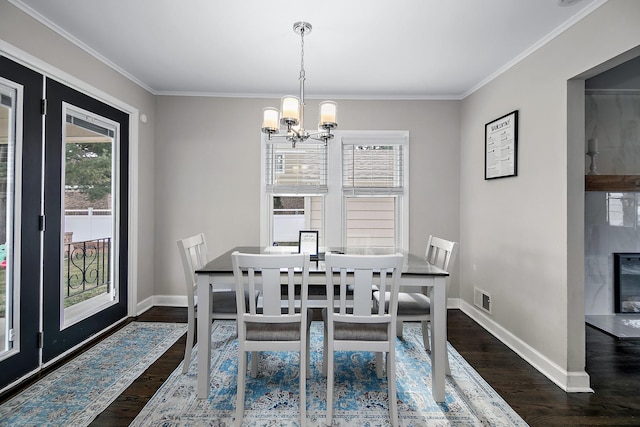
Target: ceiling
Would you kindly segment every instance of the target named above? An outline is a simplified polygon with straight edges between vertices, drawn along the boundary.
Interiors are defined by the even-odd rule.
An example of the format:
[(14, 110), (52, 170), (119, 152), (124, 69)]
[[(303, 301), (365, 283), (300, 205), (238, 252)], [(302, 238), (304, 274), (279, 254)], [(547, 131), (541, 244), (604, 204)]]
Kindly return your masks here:
[(604, 0), (251, 0), (8, 0), (60, 33), (154, 94), (191, 94), (256, 97), (278, 97), (299, 92), (300, 36), (291, 29), (296, 21), (308, 21), (314, 28), (305, 38), (304, 62), (306, 72), (305, 97), (312, 98), (409, 99), (459, 99), (463, 98), (605, 2)]

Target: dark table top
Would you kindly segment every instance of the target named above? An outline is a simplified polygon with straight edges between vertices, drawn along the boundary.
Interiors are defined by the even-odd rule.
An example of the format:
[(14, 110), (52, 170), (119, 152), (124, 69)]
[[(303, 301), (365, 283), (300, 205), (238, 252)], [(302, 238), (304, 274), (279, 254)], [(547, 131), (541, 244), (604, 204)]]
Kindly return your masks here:
[[(420, 256), (403, 251), (384, 248), (329, 248), (330, 251), (336, 253), (378, 255), (383, 254), (402, 253), (404, 256), (403, 268), (402, 275), (407, 276), (415, 275), (418, 276), (449, 276), (448, 272), (438, 267), (427, 262), (424, 256)], [(196, 271), (196, 273), (204, 273), (233, 274), (231, 255), (235, 251), (254, 254), (283, 253), (289, 253), (286, 247), (270, 247), (248, 246), (241, 246), (232, 249), (209, 262), (203, 268)], [(310, 274), (324, 274), (326, 271), (325, 264), (321, 253), (318, 260), (312, 260), (310, 267)]]

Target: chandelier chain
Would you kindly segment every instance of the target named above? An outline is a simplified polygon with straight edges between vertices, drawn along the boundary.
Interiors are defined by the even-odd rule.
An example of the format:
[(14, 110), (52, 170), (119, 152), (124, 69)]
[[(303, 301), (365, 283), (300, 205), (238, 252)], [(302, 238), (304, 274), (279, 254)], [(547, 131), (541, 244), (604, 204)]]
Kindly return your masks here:
[(304, 33), (305, 33), (304, 29), (302, 30), (301, 31), (301, 67), (300, 76), (303, 77), (305, 76), (304, 63)]

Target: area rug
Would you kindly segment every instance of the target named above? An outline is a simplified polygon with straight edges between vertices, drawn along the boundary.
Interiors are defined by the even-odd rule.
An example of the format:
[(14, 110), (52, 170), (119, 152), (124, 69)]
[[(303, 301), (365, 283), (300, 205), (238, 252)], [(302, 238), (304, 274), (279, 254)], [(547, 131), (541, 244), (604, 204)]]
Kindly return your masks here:
[[(434, 402), (431, 393), (430, 359), (423, 346), (419, 323), (405, 323), (404, 336), (397, 340), (397, 378), (399, 422), (402, 426), (521, 426), (527, 425), (513, 410), (449, 344), (448, 348), (452, 374), (446, 381), (446, 402), (439, 404)], [(208, 399), (197, 399), (197, 374), (196, 347), (187, 373), (183, 375), (181, 365), (174, 371), (133, 422), (130, 426), (233, 426), (237, 377), (237, 346), (235, 321), (215, 321), (212, 328), (211, 389)], [(386, 379), (378, 380), (375, 371), (375, 355), (367, 352), (337, 352), (333, 426), (390, 426)], [(267, 352), (260, 355), (258, 378), (247, 377), (244, 422), (245, 426), (299, 426), (298, 353)], [(322, 322), (313, 322), (311, 329), (311, 373), (307, 382), (307, 426), (325, 425), (326, 398), (326, 380), (322, 374)]]
[(179, 338), (186, 332), (186, 324), (139, 322), (132, 322), (54, 371), (0, 406), (0, 426), (86, 426), (110, 404)]

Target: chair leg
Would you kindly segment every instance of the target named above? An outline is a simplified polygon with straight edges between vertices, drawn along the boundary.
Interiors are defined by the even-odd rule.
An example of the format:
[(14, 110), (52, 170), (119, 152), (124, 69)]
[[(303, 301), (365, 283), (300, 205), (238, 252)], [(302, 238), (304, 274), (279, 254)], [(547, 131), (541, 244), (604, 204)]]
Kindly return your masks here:
[(430, 333), (429, 322), (425, 320), (423, 320), (422, 322), (421, 320), (422, 333), (423, 341), (425, 349), (427, 352), (431, 351), (430, 340)]
[(311, 373), (310, 354), (310, 333), (307, 333), (306, 340), (306, 367), (307, 377), (309, 377), (313, 374)]
[(257, 377), (258, 367), (258, 360), (259, 356), (257, 351), (253, 351), (252, 353), (251, 351), (251, 370), (250, 374), (252, 378), (256, 378)]
[(307, 368), (308, 353), (307, 344), (306, 346), (307, 339), (305, 339), (305, 343), (301, 343), (300, 364), (299, 370), (300, 384), (300, 395), (299, 399), (300, 403), (300, 425), (305, 427), (306, 423), (306, 374), (308, 367)]
[(186, 342), (185, 353), (183, 363), (182, 374), (186, 374), (189, 368), (193, 345), (194, 340), (195, 326), (195, 316), (192, 310), (188, 315), (188, 326)]
[(326, 364), (325, 364), (327, 371), (327, 389), (326, 410), (326, 414), (325, 425), (330, 426), (332, 425), (333, 409), (334, 375), (334, 356), (333, 345), (331, 345), (331, 348), (326, 349)]
[(322, 372), (323, 376), (327, 377), (328, 373), (327, 371), (328, 357), (328, 348), (327, 350), (328, 344), (328, 336), (327, 338), (328, 332), (326, 328), (325, 328), (324, 332), (323, 345), (323, 359)]
[(377, 378), (380, 379), (383, 377), (383, 353), (381, 352), (376, 352), (376, 370)]
[(395, 357), (395, 348), (392, 346), (387, 354), (387, 372), (388, 392), (388, 396), (391, 422), (392, 426), (397, 427), (398, 425), (398, 417), (397, 398), (396, 387), (395, 368), (396, 364)]
[(396, 323), (396, 336), (401, 338), (403, 335), (403, 323), (401, 320), (397, 320)]
[[(434, 338), (432, 334), (430, 334), (430, 322), (422, 321), (423, 327), (423, 339), (425, 342), (425, 348), (429, 345), (430, 341)], [(451, 372), (449, 360), (448, 350), (446, 348), (445, 350), (445, 373), (447, 376), (451, 376)], [(431, 339), (425, 339), (425, 333), (429, 335)], [(430, 349), (426, 350), (430, 352)], [(431, 347), (433, 346), (431, 343)]]
[(239, 427), (242, 423), (244, 407), (245, 389), (245, 385), (247, 365), (247, 353), (241, 348), (242, 353), (238, 356), (238, 369), (237, 390), (236, 413), (235, 425)]

